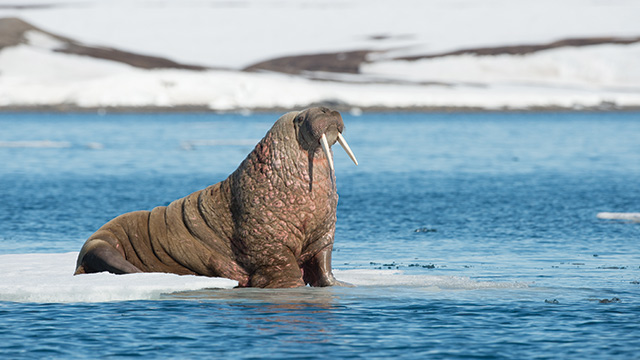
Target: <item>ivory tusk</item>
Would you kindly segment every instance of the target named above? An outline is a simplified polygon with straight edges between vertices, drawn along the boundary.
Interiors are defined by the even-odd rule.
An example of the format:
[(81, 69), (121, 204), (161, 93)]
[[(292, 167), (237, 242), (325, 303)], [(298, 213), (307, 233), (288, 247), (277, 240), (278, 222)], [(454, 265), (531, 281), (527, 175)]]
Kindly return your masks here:
[(329, 164), (331, 171), (334, 171), (334, 168), (333, 161), (329, 145), (328, 144), (327, 138), (325, 134), (323, 133), (321, 138), (320, 141), (321, 145)]
[(338, 141), (348, 155), (355, 164), (357, 167), (358, 163), (354, 154), (350, 148), (346, 140), (341, 134), (342, 133), (338, 133)]

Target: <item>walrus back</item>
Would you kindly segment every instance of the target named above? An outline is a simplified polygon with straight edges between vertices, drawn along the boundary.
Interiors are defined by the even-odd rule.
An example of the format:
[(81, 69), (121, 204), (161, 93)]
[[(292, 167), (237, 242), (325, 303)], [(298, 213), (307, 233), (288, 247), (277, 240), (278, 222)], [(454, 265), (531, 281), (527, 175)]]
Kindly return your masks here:
[[(229, 242), (220, 232), (209, 226), (208, 222), (216, 221), (207, 219), (201, 207), (206, 205), (207, 201), (206, 197), (213, 189), (206, 189), (193, 193), (188, 196), (177, 200), (165, 207), (157, 207), (152, 210), (149, 219), (148, 231), (150, 248), (161, 262), (172, 269), (168, 272), (185, 273), (189, 271), (195, 274), (209, 276), (218, 276), (233, 275), (227, 269), (236, 270), (233, 263)], [(218, 183), (213, 187), (219, 187)]]
[(156, 207), (150, 211), (135, 211), (118, 216), (104, 225), (89, 238), (80, 253), (78, 262), (82, 263), (83, 250), (89, 249), (92, 241), (97, 240), (105, 241), (118, 251), (125, 259), (143, 272), (160, 272), (225, 277), (243, 281), (247, 274), (236, 262), (230, 243), (229, 224), (231, 218), (222, 187), (224, 181), (174, 201), (167, 206)]
[[(156, 218), (164, 213), (165, 207), (160, 207), (149, 211), (137, 211), (123, 214), (115, 218), (104, 225), (99, 229), (87, 240), (83, 249), (90, 246), (96, 240), (100, 240), (105, 241), (121, 253), (126, 260), (142, 271), (147, 272), (173, 272), (183, 274), (194, 274), (190, 270), (184, 269), (163, 250), (159, 245), (157, 239), (154, 247), (150, 230), (150, 220), (152, 216)], [(79, 260), (84, 256), (83, 251), (81, 250)]]

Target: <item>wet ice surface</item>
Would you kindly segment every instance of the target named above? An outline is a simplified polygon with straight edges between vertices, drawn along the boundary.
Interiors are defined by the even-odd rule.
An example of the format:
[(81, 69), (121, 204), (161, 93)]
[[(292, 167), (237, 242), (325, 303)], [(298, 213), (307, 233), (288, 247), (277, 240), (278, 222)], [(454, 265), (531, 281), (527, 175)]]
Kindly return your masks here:
[[(361, 117), (345, 116), (346, 136), (361, 165), (356, 168), (341, 150), (334, 154), (340, 200), (333, 265), (337, 278), (356, 284), (356, 288), (234, 289), (231, 281), (160, 274), (71, 276), (76, 253), (86, 238), (106, 221), (119, 214), (164, 204), (226, 178), (253, 147), (242, 140), (260, 138), (279, 115), (234, 116), (228, 115), (0, 115), (0, 143), (37, 142), (69, 143), (66, 147), (0, 146), (0, 321), (0, 354), (7, 357), (161, 357), (173, 354), (195, 357), (215, 353), (223, 357), (323, 357), (538, 358), (634, 358), (640, 307), (640, 226), (632, 221), (599, 219), (597, 213), (632, 213), (640, 211), (640, 191), (637, 186), (640, 170), (640, 115), (636, 113), (538, 114), (486, 114), (366, 114)], [(200, 144), (185, 150), (184, 142)]]
[[(46, 303), (59, 302), (63, 303), (121, 301), (130, 300), (157, 300), (173, 296), (176, 292), (184, 295), (193, 291), (219, 289), (234, 289), (238, 282), (229, 279), (198, 276), (179, 276), (174, 274), (152, 273), (117, 275), (106, 273), (89, 274), (80, 276), (73, 276), (77, 252), (61, 254), (34, 254), (0, 255), (0, 272), (3, 276), (0, 280), (0, 301)], [(355, 286), (387, 287), (392, 286), (418, 287), (435, 290), (446, 289), (470, 290), (477, 289), (516, 288), (526, 287), (524, 284), (472, 280), (468, 277), (406, 274), (399, 270), (355, 270), (335, 270), (338, 279)], [(215, 298), (218, 292), (204, 292)]]
[(237, 286), (237, 282), (233, 280), (159, 273), (145, 274), (131, 274), (124, 276), (104, 273), (73, 276), (77, 256), (76, 252), (61, 254), (34, 254), (0, 255), (0, 272), (2, 276), (0, 280), (0, 301), (48, 303), (57, 302), (93, 302), (159, 299), (163, 294), (178, 291), (224, 288), (232, 288)]

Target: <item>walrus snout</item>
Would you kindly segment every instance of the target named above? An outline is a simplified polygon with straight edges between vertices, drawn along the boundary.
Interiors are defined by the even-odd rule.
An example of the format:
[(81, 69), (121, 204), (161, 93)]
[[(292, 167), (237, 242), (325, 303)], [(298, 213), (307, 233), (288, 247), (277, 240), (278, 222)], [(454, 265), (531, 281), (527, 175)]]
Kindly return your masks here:
[(341, 116), (339, 112), (325, 107), (316, 107), (304, 110), (297, 115), (295, 121), (299, 125), (301, 141), (306, 144), (305, 148), (312, 150), (316, 148), (319, 143), (328, 161), (330, 167), (332, 171), (334, 170), (333, 161), (330, 148), (335, 142), (339, 142), (348, 155), (357, 166), (358, 164), (356, 158), (346, 140), (342, 135), (344, 128), (344, 124)]
[(331, 145), (337, 141), (337, 133), (341, 133), (344, 129), (344, 124), (341, 116), (339, 112), (322, 107), (315, 107), (301, 111), (294, 120), (298, 127), (300, 133), (303, 147), (308, 149), (312, 149), (318, 146), (320, 139), (324, 133), (328, 136), (333, 135), (331, 139)]

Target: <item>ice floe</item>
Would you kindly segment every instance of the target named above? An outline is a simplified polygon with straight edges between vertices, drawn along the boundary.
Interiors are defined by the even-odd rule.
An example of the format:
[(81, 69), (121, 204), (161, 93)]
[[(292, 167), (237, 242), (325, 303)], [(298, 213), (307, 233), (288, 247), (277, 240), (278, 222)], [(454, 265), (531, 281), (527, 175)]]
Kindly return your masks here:
[[(237, 282), (229, 279), (198, 276), (185, 276), (161, 273), (150, 273), (119, 275), (103, 273), (73, 276), (77, 252), (56, 254), (16, 254), (0, 255), (0, 301), (48, 303), (97, 302), (139, 300), (160, 300), (167, 294), (208, 289), (231, 289), (237, 286)], [(335, 269), (334, 274), (338, 279), (360, 287), (419, 287), (434, 290), (465, 290), (519, 288), (528, 286), (522, 283), (506, 282), (477, 281), (467, 277), (430, 275), (411, 275), (398, 270), (372, 270), (366, 269), (344, 270)]]

